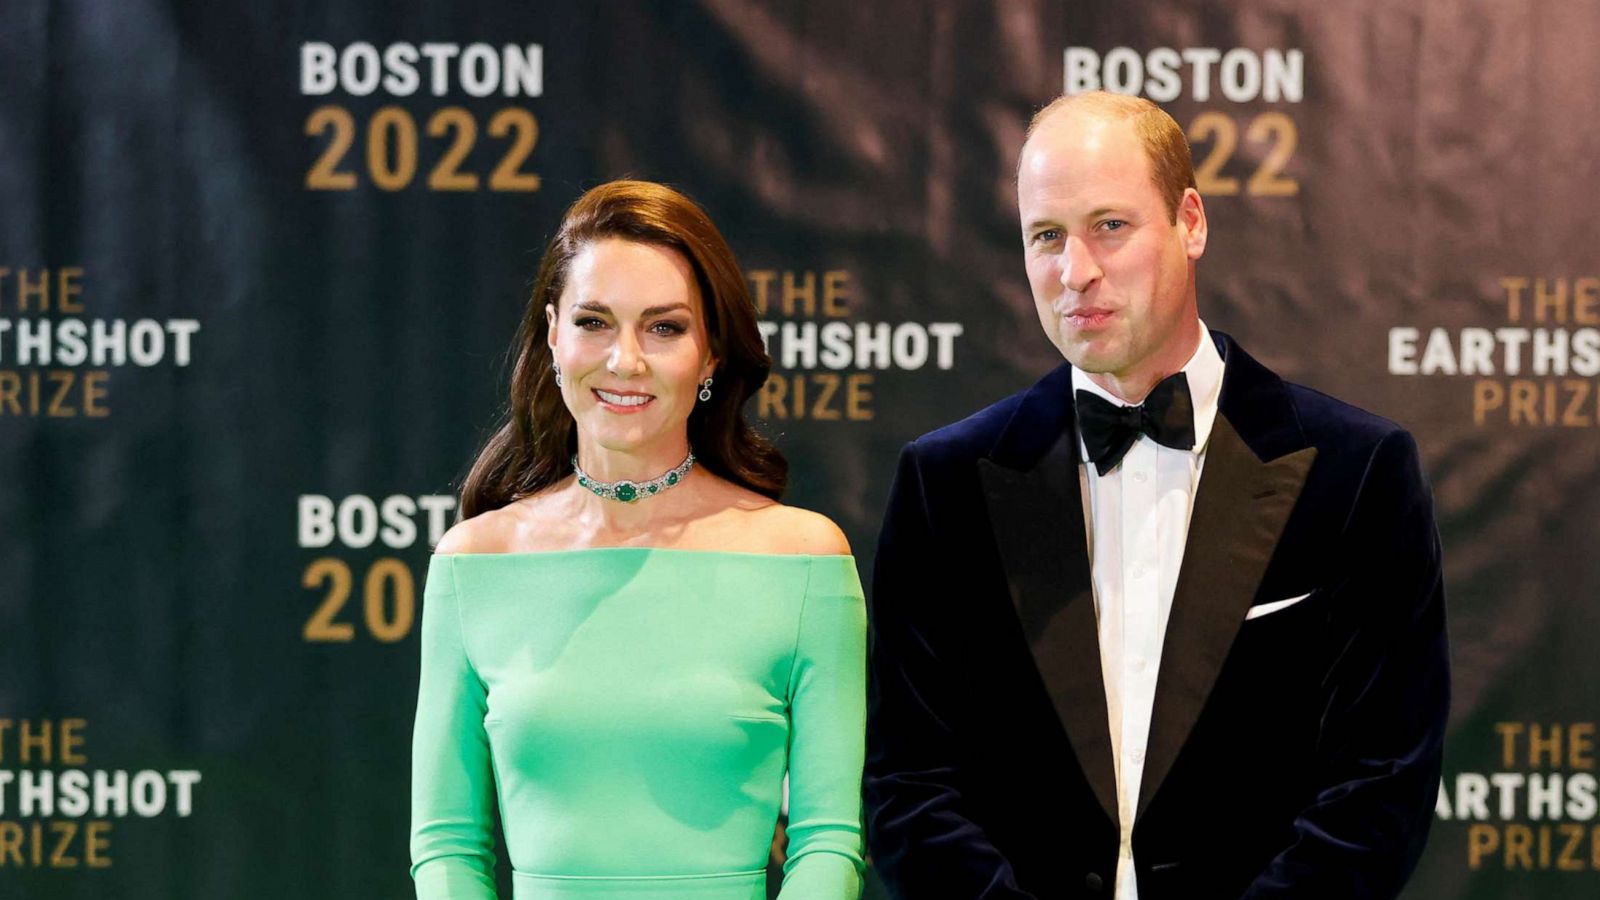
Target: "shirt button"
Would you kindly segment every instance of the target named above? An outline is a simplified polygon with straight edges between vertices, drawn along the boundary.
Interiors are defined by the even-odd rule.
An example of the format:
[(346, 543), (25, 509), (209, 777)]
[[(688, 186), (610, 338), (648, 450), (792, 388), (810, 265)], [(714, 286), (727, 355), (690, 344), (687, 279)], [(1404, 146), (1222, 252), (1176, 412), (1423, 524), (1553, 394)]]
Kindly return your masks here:
[(1144, 578), (1147, 572), (1147, 567), (1142, 564), (1136, 564), (1131, 572), (1135, 580)]
[(1145, 757), (1145, 753), (1143, 749), (1135, 748), (1130, 753), (1131, 760), (1136, 764), (1142, 764)]
[(1147, 481), (1148, 477), (1144, 471), (1138, 471), (1133, 474), (1133, 480), (1138, 483), (1144, 483)]
[(1146, 666), (1146, 661), (1144, 657), (1140, 656), (1135, 656), (1132, 661), (1132, 667), (1135, 672), (1143, 672)]

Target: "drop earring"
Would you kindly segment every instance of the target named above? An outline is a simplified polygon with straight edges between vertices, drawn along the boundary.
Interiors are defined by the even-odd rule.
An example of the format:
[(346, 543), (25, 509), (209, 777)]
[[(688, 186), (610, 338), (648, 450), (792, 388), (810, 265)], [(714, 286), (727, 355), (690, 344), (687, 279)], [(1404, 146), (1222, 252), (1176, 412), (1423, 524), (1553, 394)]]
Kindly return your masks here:
[(711, 387), (713, 379), (709, 377), (701, 383), (698, 395), (698, 399), (703, 402), (708, 402), (711, 398)]
[(552, 362), (552, 370), (554, 374), (554, 380), (557, 387), (560, 387), (564, 385), (561, 372), (558, 364)]

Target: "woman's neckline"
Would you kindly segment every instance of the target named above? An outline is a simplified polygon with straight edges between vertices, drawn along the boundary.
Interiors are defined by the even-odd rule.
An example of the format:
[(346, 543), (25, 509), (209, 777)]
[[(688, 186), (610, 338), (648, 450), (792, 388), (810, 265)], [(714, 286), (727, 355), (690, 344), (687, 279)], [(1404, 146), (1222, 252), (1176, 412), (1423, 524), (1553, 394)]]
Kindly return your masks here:
[(522, 558), (555, 557), (591, 553), (636, 552), (682, 555), (718, 556), (785, 559), (854, 559), (853, 554), (819, 554), (740, 551), (644, 546), (604, 546), (550, 550), (491, 552), (451, 553), (434, 555), (454, 559), (487, 557)]

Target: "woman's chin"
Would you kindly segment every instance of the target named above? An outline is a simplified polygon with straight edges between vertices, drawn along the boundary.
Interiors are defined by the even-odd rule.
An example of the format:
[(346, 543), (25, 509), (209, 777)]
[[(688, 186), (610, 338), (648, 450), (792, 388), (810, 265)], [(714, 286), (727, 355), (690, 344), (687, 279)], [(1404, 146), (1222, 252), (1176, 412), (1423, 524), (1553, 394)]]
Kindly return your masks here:
[(642, 427), (618, 428), (614, 426), (594, 429), (591, 433), (594, 443), (601, 451), (634, 456), (649, 452), (653, 447), (676, 442), (670, 440), (658, 430)]

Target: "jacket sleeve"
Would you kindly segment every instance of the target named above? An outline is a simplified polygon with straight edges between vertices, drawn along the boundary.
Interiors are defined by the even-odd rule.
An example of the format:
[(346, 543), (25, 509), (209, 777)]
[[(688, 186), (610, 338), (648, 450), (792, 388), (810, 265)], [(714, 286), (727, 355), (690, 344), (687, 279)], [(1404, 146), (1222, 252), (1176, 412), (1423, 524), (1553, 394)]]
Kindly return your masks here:
[(866, 608), (853, 558), (820, 557), (812, 560), (801, 614), (790, 681), (789, 701), (791, 717), (789, 843), (780, 900), (857, 900), (862, 889), (861, 776), (864, 751)]
[(865, 793), (869, 811), (868, 832), (875, 865), (893, 896), (904, 898), (940, 897), (955, 900), (1019, 900), (1032, 897), (1017, 886), (1012, 868), (963, 801), (963, 776), (953, 718), (959, 676), (941, 654), (932, 615), (937, 599), (950, 594), (949, 567), (961, 564), (936, 544), (927, 510), (921, 470), (913, 442), (902, 452), (879, 539), (873, 582), (872, 633)]
[(412, 806), (410, 852), (418, 900), (492, 900), (496, 897), (492, 821), (494, 806), (491, 764), (484, 724), (487, 690), (476, 674), (464, 646), (452, 556), (439, 554), (431, 558), (425, 589), (421, 636), (421, 673), (413, 742)]
[(1296, 816), (1294, 843), (1272, 861), (1243, 894), (1244, 900), (1396, 898), (1418, 861), (1434, 814), (1449, 701), (1449, 673), (1440, 549), (1429, 488), (1422, 474), (1415, 443), (1404, 431), (1395, 431), (1382, 440), (1373, 453), (1347, 526), (1345, 578), (1334, 590), (1334, 625), (1343, 636), (1337, 659), (1322, 684), (1317, 759), (1321, 788), (1314, 802)]

